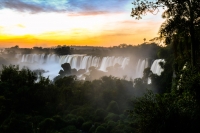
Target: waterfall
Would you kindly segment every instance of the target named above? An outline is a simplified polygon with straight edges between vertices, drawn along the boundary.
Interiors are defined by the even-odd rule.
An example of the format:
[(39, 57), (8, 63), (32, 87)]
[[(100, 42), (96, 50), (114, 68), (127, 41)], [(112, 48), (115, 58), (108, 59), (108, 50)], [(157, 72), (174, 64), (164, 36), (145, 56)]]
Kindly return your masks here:
[(129, 60), (129, 58), (125, 57), (117, 57), (117, 58), (113, 56), (111, 57), (103, 57), (102, 62), (101, 62), (99, 70), (107, 72), (106, 71), (107, 67), (114, 66), (116, 64), (118, 64), (122, 66), (120, 67), (124, 69), (127, 64), (128, 66)]
[(139, 59), (137, 64), (136, 69), (135, 77), (138, 77), (139, 73), (138, 70), (139, 72), (139, 67), (141, 60)]
[(125, 69), (125, 68), (128, 64), (129, 62), (129, 58), (124, 58), (122, 61), (122, 68)]
[(59, 58), (59, 62), (60, 64), (69, 63), (70, 64), (72, 69), (78, 69), (76, 70), (83, 69), (81, 67), (81, 63), (84, 57), (84, 55), (80, 55), (74, 54), (76, 55), (64, 55)]
[[(57, 63), (57, 61), (59, 57), (57, 55), (53, 54), (46, 55), (48, 56), (46, 58), (45, 54), (23, 54), (21, 58), (21, 62), (28, 63), (34, 63), (38, 64), (49, 63)], [(14, 57), (19, 58), (20, 58), (20, 54), (18, 54)]]
[(144, 69), (150, 66), (149, 59), (145, 59), (141, 61), (139, 58), (136, 68), (136, 73), (135, 77), (138, 78), (142, 78), (143, 77), (143, 73)]
[(138, 76), (141, 77), (143, 76), (143, 72), (145, 68), (145, 61), (144, 59), (141, 63), (138, 71), (140, 75)]
[(154, 74), (161, 75), (161, 72), (164, 70), (160, 67), (159, 62), (165, 62), (164, 59), (157, 59), (152, 62), (154, 63), (149, 63), (152, 61), (148, 58), (143, 60), (139, 59), (136, 67), (136, 73), (135, 77), (138, 78), (142, 78), (144, 69), (148, 67), (150, 67), (150, 69)]
[(158, 59), (154, 61), (150, 69), (154, 74), (161, 75), (161, 73), (163, 70), (159, 64), (161, 62), (165, 62), (164, 59)]
[[(68, 63), (70, 64), (72, 69), (81, 70), (79, 69), (84, 69), (89, 72), (89, 68), (93, 66), (94, 67), (99, 70), (102, 71), (106, 72), (108, 67), (114, 66), (118, 63), (122, 69), (125, 69), (128, 64), (130, 59), (127, 57), (119, 57), (111, 56), (103, 57), (91, 56), (83, 54), (64, 55), (60, 56), (59, 56), (55, 54), (16, 54), (15, 57), (19, 60), (20, 64), (25, 62), (25, 65), (28, 65), (30, 69), (44, 69), (48, 71), (48, 73), (45, 73), (46, 77), (50, 75), (53, 75), (49, 78), (52, 79), (56, 76), (58, 75), (59, 70), (61, 70), (61, 64)], [(163, 70), (160, 66), (158, 62), (166, 62), (162, 59), (157, 59), (152, 62), (152, 60), (147, 58), (148, 59), (139, 59), (137, 63), (135, 73), (133, 78), (142, 78), (144, 69), (148, 67), (150, 67), (151, 71), (155, 74), (160, 75)]]
[(18, 55), (14, 56), (17, 58), (20, 58), (21, 56), (21, 62), (26, 63), (46, 64), (54, 63), (58, 64), (57, 63), (61, 64), (68, 63), (70, 64), (72, 69), (77, 69), (77, 70), (81, 69), (85, 69), (88, 70), (89, 68), (89, 67), (93, 66), (97, 68), (102, 71), (106, 71), (107, 67), (114, 66), (115, 64), (119, 64), (124, 69), (129, 62), (129, 58), (127, 57), (113, 57), (115, 56), (109, 57), (104, 57), (101, 59), (100, 57), (84, 55), (75, 54), (73, 55), (64, 55), (60, 56), (53, 54), (47, 54), (49, 55), (41, 54), (23, 54), (22, 56)]
[(95, 57), (83, 55), (73, 54), (75, 55), (67, 55), (61, 56), (59, 60), (60, 64), (67, 63), (69, 63), (70, 64), (72, 69), (77, 69), (75, 70), (83, 69), (88, 70), (89, 68), (89, 67), (93, 66), (97, 68), (99, 67), (100, 59), (100, 57), (93, 56)]
[[(39, 62), (42, 63), (44, 62), (50, 64), (51, 63), (58, 63), (59, 61), (59, 56), (58, 56), (54, 54), (48, 54), (46, 60), (46, 62), (45, 61)], [(45, 56), (44, 55), (41, 59), (41, 60), (45, 60)]]

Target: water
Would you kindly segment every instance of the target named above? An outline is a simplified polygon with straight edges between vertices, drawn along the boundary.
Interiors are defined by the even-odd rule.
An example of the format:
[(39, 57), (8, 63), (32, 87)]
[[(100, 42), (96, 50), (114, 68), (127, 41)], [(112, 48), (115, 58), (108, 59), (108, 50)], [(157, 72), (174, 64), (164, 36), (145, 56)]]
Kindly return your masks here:
[(30, 69), (44, 69), (48, 72), (43, 75), (45, 76), (49, 76), (50, 79), (53, 79), (53, 77), (57, 76), (59, 71), (62, 69), (61, 66), (61, 64), (68, 63), (70, 64), (72, 69), (77, 69), (75, 70), (84, 69), (89, 72), (89, 68), (93, 66), (94, 67), (100, 70), (105, 72), (107, 71), (107, 67), (114, 66), (117, 64), (118, 64), (124, 69), (129, 63), (129, 58), (127, 57), (113, 57), (115, 56), (108, 57), (104, 57), (102, 58), (94, 56), (90, 56), (82, 54), (65, 55), (59, 56), (55, 54), (47, 54), (49, 55), (41, 54), (26, 54), (20, 55), (22, 54), (17, 54), (16, 57), (17, 58), (20, 60), (20, 63), (26, 63)]
[[(92, 66), (101, 71), (106, 72), (108, 67), (115, 66), (117, 63), (124, 71), (127, 65), (129, 65), (130, 60), (129, 57), (121, 57), (109, 56), (101, 58), (101, 57), (92, 56), (81, 54), (65, 55), (59, 56), (55, 54), (47, 54), (49, 55), (41, 54), (26, 54), (20, 55), (22, 54), (17, 54), (15, 57), (19, 59), (20, 63), (26, 64), (32, 70), (39, 69), (43, 69), (47, 72), (42, 75), (51, 79), (52, 79), (59, 74), (58, 73), (62, 68), (61, 69), (61, 64), (68, 63), (70, 64), (72, 69), (76, 69), (77, 71), (81, 69), (85, 69), (87, 73), (88, 72), (90, 67), (92, 67)], [(158, 62), (166, 62), (162, 59), (157, 59), (153, 61), (147, 58), (148, 59), (142, 59), (144, 60), (139, 59), (136, 66), (132, 66), (135, 68), (135, 71), (130, 72), (134, 76), (131, 78), (142, 78), (143, 76), (143, 72), (145, 68), (150, 67), (150, 70), (155, 74), (160, 75), (163, 70), (160, 66)]]
[(150, 67), (150, 69), (153, 73), (158, 75), (160, 76), (162, 71), (164, 71), (159, 64), (159, 62), (165, 62), (164, 59), (158, 59), (154, 60), (152, 64), (148, 62), (152, 62), (148, 59), (140, 60), (139, 58), (136, 68), (136, 72), (135, 77), (138, 78), (142, 78), (143, 76), (143, 72), (145, 68)]
[(162, 71), (164, 71), (159, 64), (161, 62), (165, 63), (163, 62), (165, 62), (164, 59), (158, 59), (156, 60), (155, 60), (151, 66), (150, 70), (155, 74), (156, 74), (160, 76)]

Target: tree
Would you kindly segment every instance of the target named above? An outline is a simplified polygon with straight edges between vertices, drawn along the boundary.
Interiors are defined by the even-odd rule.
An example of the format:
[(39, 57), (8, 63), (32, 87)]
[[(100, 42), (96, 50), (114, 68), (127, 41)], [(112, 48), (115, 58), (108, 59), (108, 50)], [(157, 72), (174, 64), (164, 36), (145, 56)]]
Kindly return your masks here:
[(146, 40), (146, 39), (147, 38), (142, 39), (144, 40), (144, 44)]
[(196, 67), (197, 63), (197, 57), (199, 46), (198, 48), (199, 42), (199, 37), (198, 33), (200, 22), (200, 1), (196, 0), (153, 0), (149, 1), (143, 0), (137, 0), (133, 2), (134, 7), (133, 8), (131, 14), (132, 17), (136, 17), (136, 19), (141, 19), (142, 17), (141, 16), (146, 14), (147, 12), (156, 13), (157, 13), (162, 6), (165, 10), (163, 14), (163, 18), (167, 19), (166, 20), (161, 26), (160, 32), (160, 38), (165, 38), (166, 44), (173, 40), (174, 35), (178, 34), (182, 37), (178, 39), (180, 39), (183, 37), (188, 37), (189, 39), (188, 43), (190, 44), (190, 51), (191, 65)]
[(71, 53), (70, 48), (69, 46), (62, 46), (58, 45), (55, 49), (56, 50), (54, 50), (57, 55), (66, 55)]
[(184, 70), (182, 70), (182, 78), (175, 81), (178, 82), (178, 87), (175, 85), (170, 93), (158, 94), (154, 94), (149, 90), (143, 97), (135, 98), (132, 103), (133, 109), (128, 111), (131, 117), (132, 117), (133, 125), (136, 129), (136, 132), (143, 133), (157, 133), (180, 132), (193, 132), (200, 131), (199, 125), (197, 124), (200, 120), (200, 114), (199, 116), (200, 106), (200, 93), (199, 89), (200, 85), (200, 73), (194, 68), (190, 68), (188, 67)]

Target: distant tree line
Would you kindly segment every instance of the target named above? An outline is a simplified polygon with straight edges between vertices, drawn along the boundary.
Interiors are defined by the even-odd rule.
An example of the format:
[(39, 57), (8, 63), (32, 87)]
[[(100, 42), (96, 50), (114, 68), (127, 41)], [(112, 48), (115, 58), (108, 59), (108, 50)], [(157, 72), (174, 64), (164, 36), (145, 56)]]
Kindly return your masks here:
[(157, 51), (160, 47), (159, 45), (153, 42), (151, 43), (144, 43), (136, 45), (120, 44), (121, 45), (106, 48), (98, 47), (94, 47), (84, 48), (84, 46), (75, 48), (77, 47), (74, 46), (72, 47), (64, 45), (63, 46), (59, 45), (55, 47), (49, 48), (36, 47), (30, 48), (19, 48), (19, 46), (17, 45), (13, 47), (7, 48), (5, 49), (4, 53), (13, 54), (21, 53), (22, 54), (29, 54), (34, 53), (43, 54), (55, 54), (59, 55), (78, 54), (84, 54), (96, 56), (129, 56), (127, 57), (133, 56), (133, 55), (138, 57), (145, 58), (149, 57), (150, 58), (154, 58), (157, 56), (155, 51)]
[(39, 54), (53, 54), (62, 55), (66, 55), (71, 54), (71, 50), (69, 46), (64, 46), (66, 45), (62, 46), (58, 45), (58, 46), (51, 48), (34, 47), (32, 48), (19, 48), (19, 47), (17, 44), (16, 46), (8, 48), (5, 49), (4, 53), (11, 54), (30, 54), (34, 53)]

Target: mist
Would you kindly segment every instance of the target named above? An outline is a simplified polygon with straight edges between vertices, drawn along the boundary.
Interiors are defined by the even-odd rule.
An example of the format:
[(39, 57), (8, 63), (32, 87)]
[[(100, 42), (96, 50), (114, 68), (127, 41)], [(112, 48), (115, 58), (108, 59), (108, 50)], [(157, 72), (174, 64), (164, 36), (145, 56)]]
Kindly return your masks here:
[[(0, 64), (8, 66), (3, 68), (0, 74), (0, 79), (2, 90), (9, 99), (15, 98), (18, 100), (9, 100), (13, 106), (13, 109), (16, 113), (18, 110), (30, 114), (34, 114), (33, 119), (41, 117), (34, 125), (33, 129), (36, 131), (43, 132), (48, 129), (43, 125), (48, 122), (53, 122), (60, 126), (53, 126), (53, 128), (58, 131), (70, 130), (68, 125), (78, 132), (83, 133), (92, 130), (99, 130), (100, 127), (104, 128), (109, 132), (123, 131), (132, 132), (134, 128), (132, 127), (130, 118), (127, 111), (133, 107), (132, 102), (137, 98), (141, 98), (150, 90), (155, 93), (160, 93), (163, 86), (161, 78), (164, 69), (160, 63), (161, 62), (166, 63), (154, 52), (157, 52), (163, 48), (155, 44), (145, 44), (147, 43), (136, 46), (122, 44), (116, 47), (102, 48), (104, 47), (78, 47), (60, 46), (49, 48), (36, 47), (28, 49), (20, 48), (16, 46), (2, 50), (0, 58)], [(10, 108), (8, 104), (4, 104), (5, 108)], [(112, 123), (113, 127), (107, 127)], [(6, 117), (10, 116), (10, 111)], [(4, 122), (4, 125), (9, 125), (8, 124)], [(124, 129), (120, 129), (122, 125)], [(10, 87), (8, 90), (6, 86)], [(15, 101), (20, 101), (16, 103)]]
[[(113, 76), (118, 78), (132, 81), (137, 78), (143, 78), (143, 71), (147, 68), (151, 68), (151, 71), (155, 74), (160, 75), (163, 70), (159, 64), (159, 62), (164, 60), (158, 58), (157, 52), (162, 48), (154, 43), (144, 43), (137, 46), (129, 45), (125, 44), (121, 44), (117, 46), (105, 48), (106, 47), (76, 46), (71, 47), (67, 46), (60, 46), (49, 48), (36, 47), (30, 48), (20, 48), (17, 45), (13, 47), (9, 48), (1, 49), (1, 57), (0, 64), (7, 65), (11, 64), (13, 65), (17, 65), (21, 68), (26, 67), (35, 72), (53, 81), (56, 79), (61, 78), (67, 76), (76, 75), (79, 80), (93, 80), (98, 79), (104, 76)], [(68, 63), (69, 67), (65, 69), (61, 65)], [(152, 83), (149, 80), (148, 83)], [(155, 62), (153, 61), (158, 60)]]

